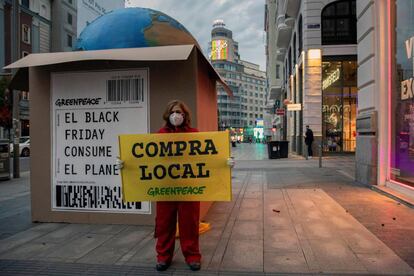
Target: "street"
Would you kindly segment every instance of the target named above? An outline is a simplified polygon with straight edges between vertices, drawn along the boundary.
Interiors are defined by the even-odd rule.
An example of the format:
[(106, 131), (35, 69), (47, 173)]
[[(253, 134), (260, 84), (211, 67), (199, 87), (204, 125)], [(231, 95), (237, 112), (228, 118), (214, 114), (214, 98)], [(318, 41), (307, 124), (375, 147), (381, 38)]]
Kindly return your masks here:
[[(318, 159), (306, 160), (301, 157), (292, 155), (287, 159), (266, 159), (266, 144), (238, 144), (231, 151), (237, 162), (233, 171), (233, 198), (231, 202), (215, 202), (204, 219), (212, 225), (211, 230), (200, 236), (203, 275), (239, 275), (245, 273), (258, 276), (266, 273), (313, 274), (414, 275), (414, 210), (398, 202), (354, 182), (352, 178), (353, 156), (330, 156), (323, 159), (324, 168), (318, 168)], [(153, 227), (143, 226), (52, 223), (31, 223), (30, 218), (30, 198), (28, 173), (24, 172), (21, 178), (0, 183), (0, 274), (41, 275), (74, 275), (82, 271), (88, 274), (110, 275), (155, 274), (155, 257)], [(188, 274), (179, 246), (177, 241), (175, 259), (167, 274), (172, 275)]]

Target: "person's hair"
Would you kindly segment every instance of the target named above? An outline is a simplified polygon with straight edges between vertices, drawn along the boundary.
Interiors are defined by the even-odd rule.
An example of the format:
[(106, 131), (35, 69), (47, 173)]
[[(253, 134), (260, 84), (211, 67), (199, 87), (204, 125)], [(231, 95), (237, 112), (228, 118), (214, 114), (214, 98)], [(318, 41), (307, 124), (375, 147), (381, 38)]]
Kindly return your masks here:
[(306, 125), (306, 128), (309, 128), (309, 125)]
[(180, 107), (184, 114), (184, 119), (183, 124), (179, 127), (190, 127), (191, 123), (191, 115), (190, 110), (187, 105), (183, 102), (179, 100), (171, 100), (167, 105), (165, 110), (163, 114), (163, 118), (167, 126), (172, 127), (173, 127), (169, 120), (169, 117), (171, 113), (173, 108), (178, 105)]

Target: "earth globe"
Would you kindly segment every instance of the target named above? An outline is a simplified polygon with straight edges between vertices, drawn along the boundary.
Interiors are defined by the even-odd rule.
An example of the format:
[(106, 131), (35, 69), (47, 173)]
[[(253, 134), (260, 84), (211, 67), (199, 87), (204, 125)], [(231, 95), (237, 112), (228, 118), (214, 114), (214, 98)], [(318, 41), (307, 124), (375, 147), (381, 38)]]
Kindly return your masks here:
[(199, 46), (197, 42), (187, 29), (181, 24), (170, 16), (158, 11), (146, 8), (139, 8), (128, 8), (118, 9), (101, 16), (89, 24), (81, 33), (75, 45), (75, 50), (94, 50), (124, 48), (133, 48), (174, 45), (194, 44)]

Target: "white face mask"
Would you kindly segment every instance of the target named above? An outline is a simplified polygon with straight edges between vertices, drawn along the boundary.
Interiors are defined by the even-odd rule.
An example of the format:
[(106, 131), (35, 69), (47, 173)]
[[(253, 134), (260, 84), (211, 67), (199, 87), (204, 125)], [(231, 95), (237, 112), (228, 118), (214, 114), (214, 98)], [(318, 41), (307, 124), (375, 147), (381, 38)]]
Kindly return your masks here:
[(176, 127), (181, 125), (182, 124), (184, 120), (184, 116), (182, 114), (178, 113), (177, 113), (173, 112), (175, 113), (170, 114), (169, 119), (170, 123), (174, 126), (176, 126)]

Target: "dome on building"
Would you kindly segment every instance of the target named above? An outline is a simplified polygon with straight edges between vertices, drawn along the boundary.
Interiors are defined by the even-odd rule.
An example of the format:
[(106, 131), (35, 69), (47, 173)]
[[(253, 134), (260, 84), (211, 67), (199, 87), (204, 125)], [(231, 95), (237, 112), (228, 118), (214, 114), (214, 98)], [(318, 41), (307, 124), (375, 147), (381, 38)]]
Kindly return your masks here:
[(133, 48), (159, 46), (193, 44), (198, 45), (198, 43), (186, 28), (176, 20), (165, 14), (155, 10), (144, 8), (126, 8), (114, 10), (96, 19), (83, 30), (76, 43), (75, 50), (94, 50), (124, 48)]

